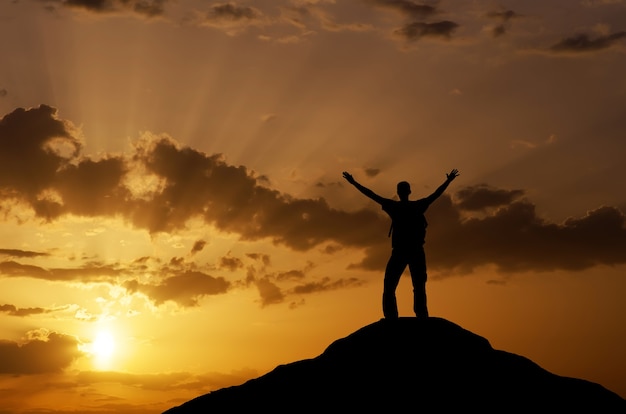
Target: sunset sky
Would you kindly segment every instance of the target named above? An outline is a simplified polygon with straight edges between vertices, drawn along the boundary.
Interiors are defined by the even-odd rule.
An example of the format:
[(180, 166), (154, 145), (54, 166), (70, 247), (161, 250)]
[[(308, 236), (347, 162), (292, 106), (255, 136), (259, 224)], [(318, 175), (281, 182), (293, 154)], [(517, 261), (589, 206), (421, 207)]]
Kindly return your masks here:
[[(554, 373), (594, 381), (626, 398), (626, 181), (623, 168), (626, 151), (626, 0), (424, 0), (255, 0), (224, 2), (205, 0), (4, 0), (0, 2), (0, 290), (0, 413), (157, 413), (207, 392), (258, 377), (276, 366), (319, 355), (331, 342), (381, 318), (382, 275), (390, 250), (389, 217), (342, 178), (343, 170), (382, 196), (393, 198), (397, 181), (410, 181), (414, 199), (429, 196), (455, 167), (461, 174), (427, 212), (428, 297), (430, 312), (488, 339), (493, 347), (524, 356)], [(397, 290), (401, 316), (412, 316), (411, 279), (403, 277)]]

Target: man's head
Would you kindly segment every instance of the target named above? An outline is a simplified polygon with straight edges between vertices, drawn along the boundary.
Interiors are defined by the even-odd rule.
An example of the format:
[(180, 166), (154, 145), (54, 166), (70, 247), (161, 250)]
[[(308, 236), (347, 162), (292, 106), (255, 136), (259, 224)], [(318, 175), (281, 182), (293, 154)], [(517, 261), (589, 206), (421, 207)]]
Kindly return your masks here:
[(403, 200), (408, 200), (409, 195), (411, 192), (410, 185), (407, 181), (402, 181), (397, 184), (397, 193), (400, 199)]

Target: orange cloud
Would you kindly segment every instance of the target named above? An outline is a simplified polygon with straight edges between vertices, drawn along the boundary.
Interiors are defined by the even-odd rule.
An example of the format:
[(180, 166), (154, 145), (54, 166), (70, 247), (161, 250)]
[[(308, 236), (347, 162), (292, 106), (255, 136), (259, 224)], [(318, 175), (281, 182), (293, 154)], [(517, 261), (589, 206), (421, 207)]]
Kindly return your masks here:
[[(153, 137), (140, 140), (129, 155), (110, 155), (94, 160), (80, 153), (81, 146), (69, 121), (59, 120), (53, 107), (42, 106), (30, 110), (18, 109), (0, 120), (0, 157), (13, 164), (11, 169), (0, 163), (0, 193), (31, 207), (37, 216), (51, 221), (70, 214), (92, 217), (122, 217), (134, 226), (155, 233), (184, 229), (189, 219), (198, 218), (222, 231), (238, 235), (243, 240), (269, 240), (299, 251), (306, 251), (323, 244), (364, 249), (366, 255), (362, 262), (351, 266), (379, 270), (383, 269), (390, 249), (386, 234), (389, 219), (380, 211), (365, 209), (347, 212), (333, 208), (322, 198), (310, 199), (296, 198), (267, 187), (266, 182), (244, 166), (229, 165), (220, 154), (209, 155), (178, 143), (170, 137)], [(504, 271), (560, 269), (581, 269), (602, 264), (611, 265), (625, 263), (626, 237), (623, 213), (616, 208), (607, 206), (562, 223), (549, 223), (536, 216), (534, 206), (529, 200), (518, 201), (525, 191), (492, 188), (488, 186), (472, 186), (459, 190), (455, 203), (445, 194), (426, 212), (431, 225), (427, 239), (430, 269), (462, 269), (467, 272), (483, 264), (495, 264)], [(133, 280), (132, 268), (93, 263), (74, 269), (49, 269), (13, 261), (0, 262), (0, 274), (12, 277), (25, 276), (56, 280), (108, 281), (125, 274)], [(164, 273), (173, 277), (151, 285), (138, 284), (134, 287), (160, 303), (167, 300), (194, 305), (198, 298), (190, 290), (197, 280), (201, 292), (208, 295), (227, 292), (229, 285), (223, 281)], [(160, 187), (137, 198), (126, 186), (128, 175), (158, 177)], [(61, 139), (75, 151), (62, 154), (46, 149), (45, 145), (51, 138)], [(281, 296), (268, 283), (260, 287), (271, 303)], [(13, 163), (12, 158), (33, 161), (28, 174), (15, 174), (14, 170), (23, 171), (30, 162)], [(6, 249), (0, 252), (25, 257), (29, 254), (13, 249)], [(483, 216), (467, 218), (464, 211), (482, 211)], [(55, 199), (37, 197), (42, 191), (57, 194)], [(242, 266), (238, 263), (224, 262), (223, 266)], [(464, 248), (450, 248), (461, 243)], [(130, 168), (140, 163), (142, 168)]]
[(131, 293), (138, 292), (143, 293), (157, 305), (162, 304), (167, 301), (172, 301), (177, 303), (182, 306), (189, 307), (197, 306), (202, 297), (226, 293), (231, 284), (221, 277), (214, 277), (198, 271), (186, 271), (169, 277), (158, 283), (150, 284), (141, 283), (136, 280), (132, 280), (124, 283), (124, 287)]
[(77, 10), (81, 10), (92, 13), (104, 14), (109, 13), (127, 13), (134, 14), (145, 17), (153, 17), (163, 15), (166, 3), (170, 0), (111, 0), (105, 1), (83, 0), (46, 0), (52, 7), (57, 6)]
[(71, 365), (73, 361), (79, 358), (84, 354), (78, 350), (79, 341), (74, 337), (54, 332), (50, 332), (30, 339), (24, 343), (20, 343), (9, 341), (0, 341), (0, 374), (34, 374), (60, 372)]
[(42, 308), (38, 307), (34, 308), (17, 308), (16, 306), (9, 304), (0, 305), (0, 313), (5, 313), (12, 316), (16, 316), (20, 317), (52, 312), (52, 310)]

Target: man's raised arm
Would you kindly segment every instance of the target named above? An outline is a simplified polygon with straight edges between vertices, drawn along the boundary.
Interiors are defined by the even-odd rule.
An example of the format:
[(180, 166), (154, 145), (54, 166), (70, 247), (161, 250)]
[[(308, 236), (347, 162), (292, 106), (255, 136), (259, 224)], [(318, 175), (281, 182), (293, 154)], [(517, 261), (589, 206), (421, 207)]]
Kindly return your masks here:
[(441, 196), (448, 186), (459, 174), (457, 169), (453, 169), (450, 173), (446, 174), (446, 181), (442, 184), (429, 196), (426, 199), (431, 203), (436, 200), (439, 196)]
[(373, 192), (373, 191), (357, 182), (349, 172), (343, 172), (343, 177), (351, 184), (356, 188), (362, 193), (373, 200), (380, 204), (382, 204), (386, 199)]

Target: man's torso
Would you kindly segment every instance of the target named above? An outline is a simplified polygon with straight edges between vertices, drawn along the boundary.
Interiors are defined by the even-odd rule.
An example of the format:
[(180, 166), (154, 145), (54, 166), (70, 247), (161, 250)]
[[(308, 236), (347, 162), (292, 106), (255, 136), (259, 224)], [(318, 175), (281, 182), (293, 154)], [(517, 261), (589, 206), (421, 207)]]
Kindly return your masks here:
[(382, 209), (389, 215), (392, 221), (392, 248), (408, 248), (421, 246), (424, 242), (427, 223), (424, 214), (429, 205), (425, 199), (410, 201), (399, 201), (387, 199), (382, 205)]

